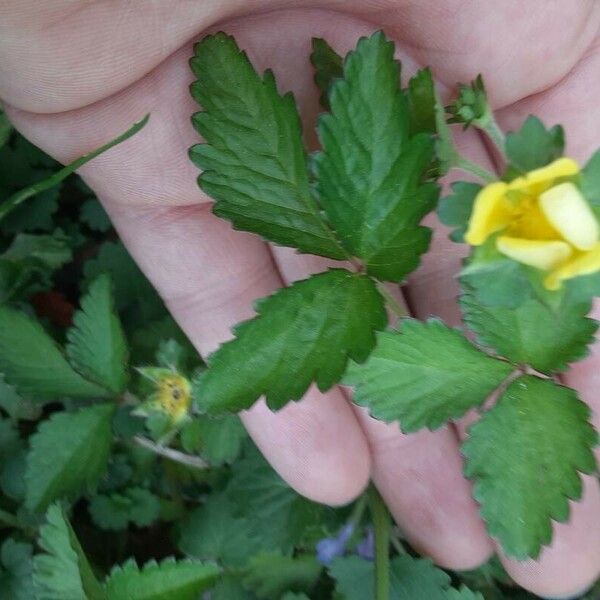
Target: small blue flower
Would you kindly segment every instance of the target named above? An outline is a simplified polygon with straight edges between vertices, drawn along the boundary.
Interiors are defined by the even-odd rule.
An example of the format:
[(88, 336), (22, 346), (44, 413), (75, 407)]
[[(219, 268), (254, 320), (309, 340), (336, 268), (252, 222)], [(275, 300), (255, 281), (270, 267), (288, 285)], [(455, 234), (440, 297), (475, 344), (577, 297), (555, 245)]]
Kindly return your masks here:
[(336, 558), (343, 555), (345, 551), (345, 547), (347, 542), (352, 535), (355, 527), (351, 524), (346, 524), (340, 531), (336, 537), (326, 538), (319, 541), (316, 546), (317, 559), (324, 565), (327, 566)]
[(357, 544), (356, 549), (357, 554), (364, 559), (371, 561), (375, 560), (375, 544), (373, 528), (367, 528), (365, 537)]

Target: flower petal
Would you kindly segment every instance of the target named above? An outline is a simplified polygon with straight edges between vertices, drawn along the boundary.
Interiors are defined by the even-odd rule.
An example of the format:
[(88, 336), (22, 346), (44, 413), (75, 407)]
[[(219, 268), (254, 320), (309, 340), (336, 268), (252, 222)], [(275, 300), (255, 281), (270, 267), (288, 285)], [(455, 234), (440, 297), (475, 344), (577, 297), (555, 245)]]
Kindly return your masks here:
[(508, 192), (513, 191), (522, 192), (528, 195), (538, 195), (550, 187), (554, 181), (560, 178), (572, 176), (578, 174), (580, 170), (578, 165), (572, 158), (562, 157), (541, 168), (530, 171), (526, 175), (516, 178), (508, 184)]
[(465, 235), (465, 241), (469, 244), (475, 246), (481, 245), (487, 240), (489, 236), (507, 226), (510, 221), (512, 210), (512, 206), (505, 197), (505, 193), (507, 189), (507, 184), (503, 182), (498, 181), (485, 186), (478, 194), (475, 200), (473, 210), (470, 219), (468, 229)]
[(500, 236), (496, 241), (496, 246), (499, 252), (518, 262), (543, 270), (549, 270), (556, 267), (567, 259), (572, 255), (573, 250), (566, 242), (560, 241), (530, 240), (505, 236)]
[(555, 229), (568, 241), (579, 250), (591, 250), (598, 243), (600, 235), (600, 228), (597, 220), (589, 205), (577, 187), (573, 183), (566, 182), (551, 188), (540, 195), (540, 206), (545, 216)]
[(581, 253), (565, 264), (550, 273), (544, 282), (545, 287), (551, 290), (555, 290), (560, 289), (563, 281), (576, 277), (584, 275), (589, 275), (594, 273), (600, 271), (600, 242), (594, 248), (587, 252)]

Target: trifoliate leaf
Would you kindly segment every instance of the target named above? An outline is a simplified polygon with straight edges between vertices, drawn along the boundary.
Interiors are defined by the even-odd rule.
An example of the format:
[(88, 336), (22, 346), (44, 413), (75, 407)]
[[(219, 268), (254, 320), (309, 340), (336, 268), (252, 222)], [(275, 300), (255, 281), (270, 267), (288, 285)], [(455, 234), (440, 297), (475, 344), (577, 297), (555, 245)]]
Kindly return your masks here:
[[(416, 559), (408, 555), (402, 555), (392, 559), (390, 566), (390, 600), (447, 600), (451, 581), (449, 576), (441, 570), (435, 567), (429, 559)], [(356, 556), (335, 559), (330, 569), (330, 574), (336, 582), (336, 591), (340, 593), (344, 600), (363, 600), (374, 597), (374, 564)]]
[(190, 65), (198, 79), (191, 87), (192, 96), (204, 109), (193, 116), (193, 125), (207, 143), (193, 146), (189, 153), (194, 163), (203, 170), (199, 180), (200, 187), (215, 200), (214, 214), (232, 221), (235, 228), (256, 233), (277, 244), (294, 247), (304, 252), (340, 259), (347, 256), (325, 221), (311, 192), (308, 178), (306, 153), (302, 141), (301, 125), (293, 95), (279, 95), (272, 71), (266, 71), (262, 79), (255, 71), (245, 53), (241, 52), (233, 38), (221, 32), (203, 39), (197, 46)]
[(197, 600), (204, 591), (212, 587), (219, 576), (220, 570), (216, 565), (189, 560), (181, 560), (177, 561), (173, 558), (167, 558), (159, 563), (152, 561), (148, 562), (140, 569), (132, 558), (123, 565), (113, 569), (107, 579), (105, 587), (108, 600)]
[(92, 570), (75, 534), (59, 505), (53, 505), (48, 510), (46, 516), (46, 524), (41, 527), (38, 543), (44, 552), (33, 557), (34, 568), (33, 578), (36, 600), (109, 600), (94, 576)]
[(213, 560), (230, 567), (241, 567), (247, 562), (248, 558), (261, 549), (266, 549), (261, 539), (254, 530), (253, 526), (246, 518), (233, 516), (233, 509), (227, 497), (219, 494), (212, 494), (206, 504), (194, 510), (181, 524), (181, 534), (178, 546), (184, 554), (198, 559)]
[(465, 233), (467, 229), (475, 199), (482, 186), (478, 184), (469, 182), (458, 181), (451, 184), (451, 194), (443, 198), (440, 202), (437, 213), (440, 220), (444, 225), (455, 228), (450, 235), (450, 239), (456, 242), (463, 242)]
[(92, 230), (104, 233), (108, 231), (113, 226), (106, 212), (100, 203), (96, 198), (92, 197), (85, 200), (80, 209), (80, 220), (88, 226)]
[(344, 381), (355, 386), (354, 399), (357, 404), (368, 407), (374, 417), (388, 422), (399, 421), (404, 432), (412, 432), (424, 427), (436, 429), (450, 420), (459, 418), (469, 410), (481, 405), (492, 392), (503, 382), (513, 369), (510, 364), (492, 358), (475, 348), (460, 331), (448, 327), (438, 320), (432, 319), (426, 322), (407, 320), (402, 322), (400, 331), (385, 332), (378, 334), (377, 346), (363, 366), (352, 365)]
[(535, 298), (530, 298), (517, 308), (490, 307), (481, 304), (475, 300), (471, 294), (467, 293), (460, 298), (465, 324), (476, 334), (480, 343), (493, 349), (499, 354), (514, 363), (531, 366), (538, 371), (548, 374), (566, 370), (569, 364), (586, 356), (589, 344), (593, 343), (598, 324), (594, 319), (585, 318), (590, 309), (590, 303), (573, 304), (566, 298), (557, 306), (551, 307)]
[(334, 81), (339, 78), (343, 77), (343, 60), (323, 38), (312, 38), (312, 52), (310, 56), (310, 60), (315, 70), (314, 79), (316, 84), (321, 92), (320, 99), (321, 106), (328, 110), (329, 106), (328, 94)]
[(41, 325), (23, 313), (5, 306), (0, 306), (0, 372), (4, 373), (7, 382), (15, 386), (22, 393), (31, 395), (38, 399), (61, 399), (65, 397), (80, 397), (84, 398), (105, 397), (109, 394), (105, 389), (81, 377), (68, 363), (57, 344), (44, 330)]
[(0, 560), (1, 564), (0, 573), (0, 597), (7, 600), (32, 600), (34, 594), (32, 573), (33, 573), (32, 555), (33, 547), (29, 544), (15, 541), (11, 537), (4, 541), (0, 550)]
[(161, 506), (159, 498), (147, 489), (138, 487), (130, 487), (118, 493), (113, 493), (109, 495), (97, 494), (90, 500), (89, 511), (94, 522), (103, 529), (116, 531), (126, 529), (131, 522), (138, 527), (147, 527), (159, 518)]
[(118, 317), (115, 312), (111, 288), (111, 278), (104, 273), (92, 282), (88, 291), (81, 301), (81, 310), (75, 313), (73, 320), (74, 325), (67, 333), (68, 344), (66, 348), (67, 355), (72, 365), (86, 378), (106, 388), (115, 394), (121, 393), (125, 388), (127, 381), (127, 343)]
[(309, 591), (313, 587), (321, 572), (322, 566), (314, 556), (304, 556), (294, 557), (286, 556), (276, 553), (261, 553), (250, 558), (249, 562), (243, 570), (242, 580), (245, 587), (254, 592), (259, 599), (269, 600), (274, 598), (278, 598), (287, 591)]
[(271, 409), (281, 408), (290, 400), (300, 400), (313, 380), (323, 392), (337, 383), (345, 371), (348, 357), (358, 362), (364, 361), (375, 344), (374, 332), (383, 328), (386, 322), (383, 300), (372, 281), (363, 275), (354, 274), (342, 269), (333, 270), (310, 277), (259, 301), (256, 306), (258, 316), (240, 324), (234, 329), (235, 339), (226, 343), (208, 359), (209, 369), (195, 382), (194, 397), (199, 407), (211, 413), (217, 413), (248, 408), (264, 394)]
[(552, 535), (552, 520), (564, 522), (569, 518), (569, 499), (578, 500), (582, 493), (581, 473), (593, 473), (597, 467), (592, 449), (597, 443), (597, 433), (589, 422), (590, 410), (571, 389), (557, 385), (550, 381), (527, 375), (512, 382), (495, 406), (470, 428), (469, 437), (463, 447), (463, 452), (467, 459), (465, 474), (474, 481), (474, 496), (481, 506), (481, 512), (490, 534), (499, 540), (504, 551), (517, 559), (536, 558), (542, 547), (550, 542)]
[(400, 66), (393, 58), (394, 46), (379, 32), (370, 37), (361, 39), (355, 51), (348, 55), (344, 64), (344, 78), (335, 81), (330, 92), (331, 113), (320, 115), (318, 130), (323, 150), (314, 157), (320, 201), (344, 247), (365, 262), (369, 274), (384, 280), (399, 281), (418, 266), (420, 256), (429, 246), (431, 231), (419, 224), (425, 215), (434, 208), (439, 188), (433, 183), (423, 183), (423, 178), (432, 161), (434, 149), (433, 137), (425, 133), (410, 137), (410, 113), (406, 96), (400, 88)]
[(110, 404), (100, 404), (81, 409), (73, 413), (63, 412), (55, 413), (40, 425), (37, 432), (30, 437), (31, 446), (26, 474), (26, 504), (29, 509), (36, 511), (44, 510), (54, 500), (79, 493), (94, 486), (106, 468), (112, 439), (111, 430), (111, 420), (115, 407)]
[(225, 415), (221, 418), (197, 417), (185, 424), (180, 435), (181, 442), (185, 451), (189, 453), (198, 453), (212, 465), (218, 466), (227, 463), (231, 463), (239, 456), (243, 441), (247, 438), (247, 434), (239, 418), (235, 415)]
[(508, 133), (506, 137), (506, 152), (509, 163), (509, 174), (518, 175), (545, 166), (561, 156), (564, 150), (564, 130), (559, 124), (547, 130), (538, 117), (529, 115), (518, 131)]
[(414, 135), (418, 133), (436, 133), (436, 118), (435, 114), (436, 94), (431, 72), (429, 68), (420, 69), (409, 81), (408, 88), (408, 97), (410, 116), (410, 134)]

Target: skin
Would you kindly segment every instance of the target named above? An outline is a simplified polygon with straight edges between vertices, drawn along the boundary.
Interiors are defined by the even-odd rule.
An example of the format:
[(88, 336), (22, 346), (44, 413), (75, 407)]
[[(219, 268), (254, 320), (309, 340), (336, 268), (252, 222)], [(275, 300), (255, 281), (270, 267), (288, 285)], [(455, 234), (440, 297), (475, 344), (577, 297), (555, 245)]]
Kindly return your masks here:
[[(568, 134), (568, 155), (583, 163), (599, 144), (600, 110), (600, 2), (581, 0), (567, 3), (559, 0), (501, 0), (491, 3), (480, 0), (300, 0), (156, 0), (150, 1), (6, 0), (0, 4), (0, 94), (10, 118), (29, 139), (65, 163), (101, 144), (150, 111), (152, 120), (141, 133), (80, 171), (102, 200), (124, 242), (193, 343), (204, 357), (230, 336), (230, 326), (253, 315), (252, 302), (285, 284), (322, 269), (331, 262), (270, 246), (251, 235), (236, 231), (210, 213), (210, 201), (195, 185), (197, 173), (187, 158), (187, 148), (197, 141), (189, 117), (198, 108), (189, 97), (191, 42), (219, 28), (235, 35), (258, 68), (273, 67), (281, 90), (293, 90), (301, 109), (309, 145), (316, 143), (310, 134), (319, 108), (308, 59), (310, 36), (324, 36), (341, 53), (351, 48), (358, 37), (381, 27), (396, 41), (405, 76), (424, 64), (431, 66), (443, 95), (458, 81), (466, 82), (482, 72), (502, 127), (515, 129), (529, 113), (535, 113), (548, 124), (563, 123)], [(472, 417), (437, 431), (403, 435), (397, 427), (378, 424), (348, 402), (349, 390), (337, 388), (324, 395), (311, 388), (304, 400), (273, 414), (261, 402), (242, 416), (248, 430), (277, 471), (301, 494), (335, 506), (352, 500), (372, 477), (411, 543), (447, 568), (470, 569), (487, 560), (495, 548), (478, 516), (469, 483), (463, 478), (459, 441)], [(597, 481), (587, 477), (583, 502), (573, 505), (570, 523), (556, 525), (554, 542), (537, 560), (518, 563), (501, 557), (516, 582), (544, 597), (570, 597), (590, 585), (600, 571), (600, 493)], [(460, 323), (455, 276), (465, 248), (451, 243), (434, 218), (428, 220), (436, 230), (432, 249), (402, 292), (415, 317), (436, 314), (452, 324)], [(596, 347), (590, 357), (564, 377), (593, 408), (599, 406), (600, 350)], [(493, 157), (479, 135), (460, 134), (460, 148), (469, 158), (493, 169)]]

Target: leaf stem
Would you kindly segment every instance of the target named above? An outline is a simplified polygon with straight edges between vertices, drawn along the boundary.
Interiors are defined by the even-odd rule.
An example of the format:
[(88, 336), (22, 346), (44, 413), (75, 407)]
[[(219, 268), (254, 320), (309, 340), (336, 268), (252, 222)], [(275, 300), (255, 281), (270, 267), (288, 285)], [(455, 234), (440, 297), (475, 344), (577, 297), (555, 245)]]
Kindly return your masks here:
[(505, 147), (505, 136), (502, 130), (501, 130), (492, 114), (491, 113), (487, 125), (483, 130), (488, 136), (494, 144), (500, 154), (504, 160), (506, 160)]
[(462, 156), (457, 155), (453, 167), (473, 174), (481, 179), (486, 183), (490, 183), (498, 180), (498, 177), (489, 171)]
[(80, 157), (49, 177), (43, 180), (18, 191), (8, 198), (4, 203), (0, 205), (0, 221), (9, 213), (29, 198), (55, 186), (62, 181), (79, 168), (94, 158), (108, 150), (130, 138), (138, 132), (145, 126), (149, 119), (149, 113), (143, 119), (137, 122), (126, 131), (104, 145), (89, 153)]
[(394, 314), (400, 318), (402, 318), (410, 316), (408, 312), (404, 306), (398, 302), (391, 292), (387, 288), (384, 283), (378, 282), (377, 285), (379, 291), (384, 298), (386, 302), (387, 306)]
[(208, 468), (209, 464), (201, 458), (183, 453), (177, 450), (158, 444), (147, 438), (140, 436), (136, 436), (132, 439), (140, 446), (160, 456), (189, 467), (202, 470)]
[(372, 486), (369, 493), (371, 515), (373, 520), (375, 535), (375, 600), (390, 600), (390, 569), (389, 550), (391, 526), (391, 519), (387, 508), (377, 490)]

